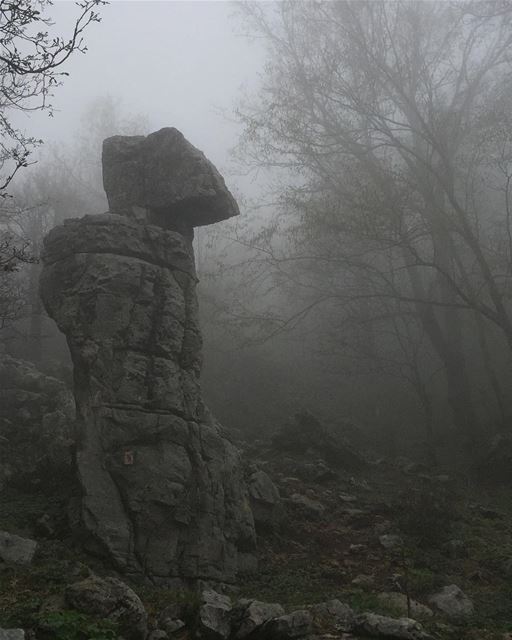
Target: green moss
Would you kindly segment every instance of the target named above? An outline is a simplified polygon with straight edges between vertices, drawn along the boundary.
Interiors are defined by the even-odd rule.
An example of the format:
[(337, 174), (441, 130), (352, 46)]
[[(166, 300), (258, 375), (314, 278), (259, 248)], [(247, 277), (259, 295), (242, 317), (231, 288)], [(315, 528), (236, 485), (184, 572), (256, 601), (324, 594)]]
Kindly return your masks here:
[(64, 611), (51, 612), (38, 616), (38, 623), (41, 628), (48, 633), (53, 640), (115, 640), (118, 635), (117, 625), (111, 621), (103, 619), (99, 619), (70, 610), (62, 610)]

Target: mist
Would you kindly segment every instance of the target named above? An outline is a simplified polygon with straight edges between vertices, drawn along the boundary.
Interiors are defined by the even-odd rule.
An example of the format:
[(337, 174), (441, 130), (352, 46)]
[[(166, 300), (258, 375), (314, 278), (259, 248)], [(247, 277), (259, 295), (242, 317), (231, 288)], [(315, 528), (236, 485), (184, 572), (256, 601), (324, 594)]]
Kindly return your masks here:
[(511, 578), (512, 254), (512, 4), (506, 0), (286, 0), (275, 2), (81, 0), (21, 1), (0, 6), (0, 577), (0, 639), (65, 640), (277, 640), (351, 638), (506, 640), (512, 627)]

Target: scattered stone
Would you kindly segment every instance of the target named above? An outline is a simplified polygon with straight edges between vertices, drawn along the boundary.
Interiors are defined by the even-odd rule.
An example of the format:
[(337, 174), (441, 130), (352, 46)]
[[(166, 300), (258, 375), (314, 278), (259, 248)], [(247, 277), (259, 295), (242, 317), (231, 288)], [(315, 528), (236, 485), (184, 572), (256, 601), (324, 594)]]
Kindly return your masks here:
[(22, 629), (0, 629), (0, 640), (25, 640), (25, 631)]
[(283, 510), (279, 491), (267, 473), (258, 469), (250, 475), (248, 481), (248, 489), (252, 511), (256, 526), (260, 529), (273, 529), (279, 522), (283, 515)]
[(354, 578), (351, 582), (352, 585), (365, 589), (369, 589), (373, 587), (375, 583), (375, 579), (373, 575), (360, 574)]
[(336, 480), (338, 477), (338, 473), (332, 469), (322, 460), (317, 460), (313, 465), (312, 474), (312, 478), (313, 482), (321, 483), (327, 483)]
[(48, 514), (45, 514), (36, 521), (36, 525), (35, 529), (37, 534), (42, 537), (47, 538), (54, 538), (56, 535), (56, 527), (54, 519)]
[(368, 514), (364, 510), (355, 508), (342, 508), (342, 513), (352, 518), (356, 518), (360, 516), (367, 516)]
[(87, 614), (97, 615), (114, 621), (119, 624), (120, 634), (128, 640), (145, 640), (148, 631), (147, 626), (147, 613), (140, 599), (134, 591), (119, 579), (110, 577), (103, 578), (93, 575), (84, 580), (66, 587), (65, 598), (68, 605), (77, 610)]
[[(191, 604), (183, 600), (177, 600), (165, 606), (160, 612), (158, 617), (161, 622), (165, 620), (177, 620), (186, 618), (190, 612)], [(160, 625), (163, 627), (163, 624)]]
[(235, 605), (232, 612), (232, 627), (234, 634), (234, 638), (241, 639), (248, 636), (270, 619), (279, 617), (285, 614), (283, 607), (279, 604), (261, 602), (256, 600), (244, 599), (240, 599)]
[(168, 636), (170, 636), (181, 630), (185, 628), (186, 624), (183, 620), (179, 619), (171, 619), (167, 618), (169, 619), (164, 619), (162, 623), (161, 623), (164, 630)]
[(274, 618), (266, 622), (263, 627), (263, 633), (265, 637), (274, 640), (288, 640), (309, 635), (312, 630), (312, 617), (308, 610), (298, 610), (289, 614)]
[(374, 526), (374, 530), (377, 536), (379, 536), (388, 532), (389, 532), (393, 525), (392, 524), (389, 520), (383, 520), (377, 522)]
[(367, 545), (363, 544), (351, 544), (349, 548), (350, 553), (355, 554), (361, 554), (367, 551)]
[(367, 634), (373, 637), (390, 638), (398, 640), (432, 640), (431, 636), (423, 630), (422, 626), (415, 620), (408, 618), (399, 618), (397, 619), (383, 616), (372, 613), (364, 613), (356, 618), (355, 623), (355, 630), (359, 633)]
[(474, 607), (473, 603), (463, 592), (458, 586), (453, 584), (446, 586), (438, 592), (432, 595), (429, 599), (429, 603), (448, 617), (453, 619), (462, 620), (471, 616), (474, 612)]
[(371, 526), (374, 520), (374, 516), (365, 510), (352, 508), (344, 508), (340, 511), (345, 515), (352, 529), (361, 530), (366, 529)]
[(346, 604), (341, 602), (337, 599), (333, 599), (319, 604), (309, 606), (308, 609), (312, 616), (313, 626), (316, 632), (324, 632), (327, 630), (332, 630), (338, 632), (347, 632), (351, 631), (354, 625), (355, 615), (352, 609)]
[(400, 535), (392, 534), (383, 534), (379, 536), (379, 541), (382, 547), (386, 549), (391, 549), (403, 546), (403, 541)]
[[(407, 598), (406, 594), (399, 592), (382, 592), (377, 595), (379, 602), (396, 610), (399, 614), (407, 616), (408, 614)], [(424, 618), (433, 616), (433, 612), (429, 607), (418, 602), (416, 600), (410, 599), (410, 614), (415, 618)]]
[(353, 476), (349, 478), (349, 484), (353, 487), (359, 488), (362, 489), (366, 491), (372, 491), (372, 489), (369, 483), (366, 479), (362, 478), (357, 478)]
[(198, 638), (205, 638), (211, 640), (224, 640), (230, 635), (231, 629), (231, 613), (232, 607), (231, 600), (228, 596), (220, 594), (212, 590), (208, 590), (201, 593), (201, 599), (202, 603), (199, 609), (195, 627), (195, 636)]
[(318, 518), (323, 516), (325, 511), (325, 507), (319, 502), (306, 496), (297, 493), (293, 493), (290, 498), (291, 502), (299, 507), (305, 511), (308, 515), (313, 517)]
[(337, 495), (341, 501), (345, 503), (352, 503), (357, 501), (357, 497), (353, 495), (345, 493), (341, 493)]
[(463, 540), (454, 539), (449, 541), (443, 545), (443, 550), (445, 554), (449, 557), (453, 559), (459, 559), (468, 557), (468, 552), (466, 544)]
[(37, 548), (37, 542), (33, 540), (21, 537), (4, 531), (0, 531), (0, 558), (5, 562), (9, 564), (22, 565), (27, 565), (31, 564)]

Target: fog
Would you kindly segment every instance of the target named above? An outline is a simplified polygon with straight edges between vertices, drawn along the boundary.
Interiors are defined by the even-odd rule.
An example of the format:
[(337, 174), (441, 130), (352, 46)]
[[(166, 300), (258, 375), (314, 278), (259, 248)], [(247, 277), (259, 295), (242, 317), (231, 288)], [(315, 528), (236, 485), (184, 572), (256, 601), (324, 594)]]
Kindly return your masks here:
[(405, 640), (507, 640), (511, 639), (512, 505), (512, 0), (379, 0), (179, 1), (21, 0), (0, 7), (0, 640), (288, 640), (394, 638)]
[[(61, 86), (55, 89), (52, 101), (56, 111), (52, 119), (42, 112), (19, 115), (21, 125), (32, 135), (43, 138), (45, 142), (69, 142), (69, 138), (78, 127), (83, 111), (94, 98), (109, 95), (120, 102), (123, 110), (147, 116), (151, 132), (167, 125), (176, 127), (214, 162), (224, 174), (230, 167), (229, 151), (235, 144), (239, 129), (233, 124), (232, 111), (243, 89), (254, 90), (257, 85), (257, 74), (262, 68), (263, 52), (257, 42), (250, 42), (241, 35), (242, 29), (235, 16), (236, 7), (232, 2), (200, 1), (185, 2), (115, 1), (101, 8), (101, 23), (91, 25), (84, 37), (88, 48), (87, 53), (73, 56), (63, 70), (70, 74)], [(64, 33), (64, 25), (70, 27), (77, 12), (74, 3), (60, 0), (55, 3), (51, 15), (60, 32)]]

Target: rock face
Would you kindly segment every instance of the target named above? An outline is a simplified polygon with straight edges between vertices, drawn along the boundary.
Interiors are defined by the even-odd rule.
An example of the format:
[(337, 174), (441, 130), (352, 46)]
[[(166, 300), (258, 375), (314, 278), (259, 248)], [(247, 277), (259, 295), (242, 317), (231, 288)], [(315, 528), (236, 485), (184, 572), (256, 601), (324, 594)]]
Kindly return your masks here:
[(125, 573), (146, 575), (163, 584), (196, 579), (231, 582), (240, 565), (247, 563), (254, 545), (254, 526), (238, 454), (204, 406), (200, 392), (201, 344), (195, 288), (197, 283), (191, 240), (194, 224), (205, 224), (237, 213), (236, 204), (213, 166), (174, 129), (165, 129), (145, 138), (113, 138), (104, 142), (104, 180), (113, 212), (71, 220), (52, 230), (45, 240), (41, 293), (46, 309), (66, 336), (73, 360), (77, 414), (77, 468), (83, 492), (81, 519), (91, 548), (108, 555)]
[(50, 480), (68, 473), (71, 467), (72, 458), (71, 449), (73, 441), (74, 405), (71, 394), (62, 381), (42, 373), (31, 363), (0, 353), (0, 487), (9, 484), (25, 484), (44, 479), (46, 483)]

